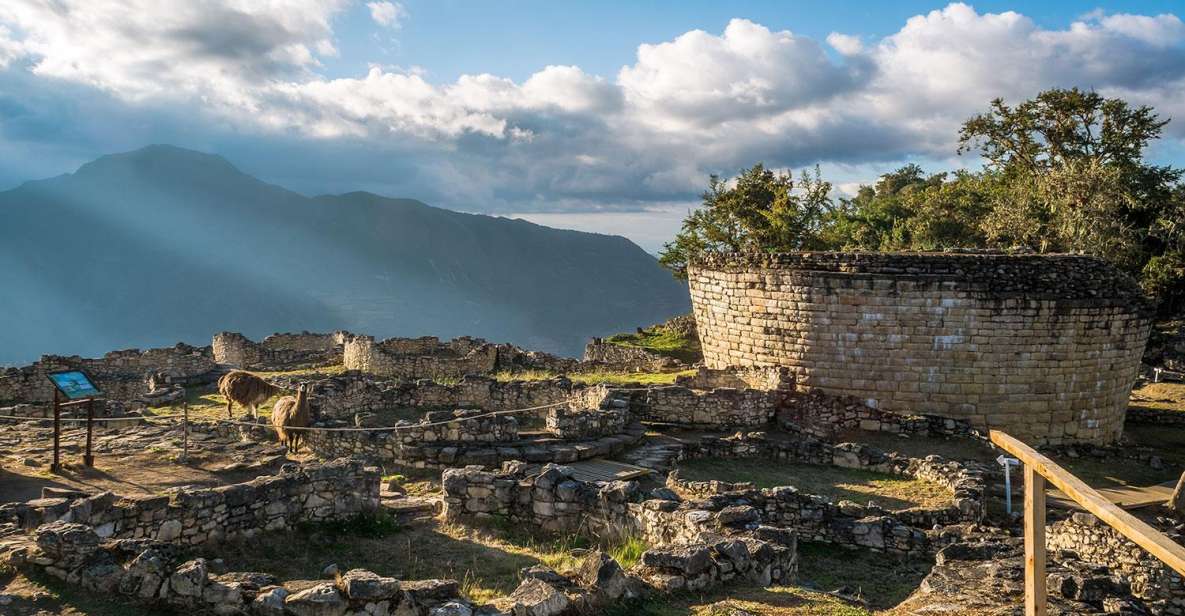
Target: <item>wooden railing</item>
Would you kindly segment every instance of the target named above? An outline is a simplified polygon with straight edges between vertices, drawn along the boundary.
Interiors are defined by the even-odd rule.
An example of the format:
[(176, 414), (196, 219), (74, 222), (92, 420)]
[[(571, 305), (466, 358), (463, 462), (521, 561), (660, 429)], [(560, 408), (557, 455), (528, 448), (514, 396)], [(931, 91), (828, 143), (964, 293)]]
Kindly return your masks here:
[(1024, 488), (1025, 584), (1025, 616), (1045, 616), (1047, 608), (1045, 524), (1045, 485), (1047, 481), (1124, 536), (1151, 553), (1181, 575), (1185, 576), (1185, 548), (1108, 500), (1076, 477), (1021, 441), (1003, 432), (992, 430), (990, 434), (991, 441), (1024, 463)]

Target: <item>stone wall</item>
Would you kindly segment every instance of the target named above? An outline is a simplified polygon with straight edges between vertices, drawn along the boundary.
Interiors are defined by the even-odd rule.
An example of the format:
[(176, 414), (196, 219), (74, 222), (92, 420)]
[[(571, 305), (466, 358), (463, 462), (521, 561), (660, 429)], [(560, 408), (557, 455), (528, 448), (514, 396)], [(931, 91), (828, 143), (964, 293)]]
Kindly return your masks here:
[[(952, 498), (949, 505), (936, 508), (913, 508), (886, 512), (875, 507), (861, 507), (855, 504), (839, 505), (841, 509), (859, 509), (869, 515), (881, 515), (888, 513), (905, 523), (918, 528), (928, 528), (966, 522), (981, 522), (986, 514), (985, 479), (983, 469), (969, 468), (960, 462), (929, 455), (926, 459), (912, 458), (896, 453), (885, 453), (866, 445), (854, 443), (835, 444), (808, 437), (792, 440), (769, 441), (763, 433), (738, 433), (730, 437), (702, 437), (699, 442), (685, 444), (680, 454), (680, 460), (707, 458), (722, 459), (752, 458), (767, 459), (771, 461), (858, 469), (913, 478), (942, 485), (951, 490)], [(752, 486), (708, 482), (685, 482), (676, 476), (670, 479), (678, 491), (694, 497), (703, 497), (723, 491), (746, 490)]]
[(422, 444), (441, 443), (481, 443), (512, 442), (518, 440), (518, 418), (511, 415), (492, 415), (482, 410), (458, 410), (450, 412), (446, 411), (429, 412), (417, 423), (402, 421), (395, 424), (400, 429), (394, 433), (403, 447), (414, 447)]
[[(311, 431), (306, 433), (304, 444), (321, 458), (353, 456), (384, 464), (389, 463), (418, 468), (441, 468), (471, 465), (486, 467), (496, 467), (506, 461), (525, 460), (534, 463), (567, 463), (591, 458), (615, 455), (641, 440), (644, 435), (642, 428), (635, 425), (626, 427), (624, 431), (604, 436), (579, 440), (556, 439), (546, 435), (526, 435), (516, 440), (428, 441), (411, 439), (405, 442), (401, 435), (402, 430), (335, 431)], [(317, 423), (317, 427), (348, 427), (352, 425), (339, 422)]]
[(159, 387), (175, 384), (186, 385), (213, 382), (219, 375), (210, 347), (195, 347), (183, 344), (178, 344), (172, 347), (143, 350), (131, 349), (110, 352), (100, 358), (47, 355), (29, 366), (0, 369), (0, 406), (9, 403), (23, 403), (40, 405), (51, 403), (53, 398), (53, 387), (47, 377), (48, 373), (65, 370), (81, 370), (87, 373), (109, 400), (130, 401), (141, 399), (150, 392), (152, 383)]
[(707, 389), (724, 388), (795, 391), (793, 374), (786, 368), (775, 366), (749, 366), (724, 369), (713, 369), (705, 367), (699, 367), (694, 374), (677, 376), (675, 385), (696, 389)]
[(1126, 421), (1133, 424), (1147, 424), (1169, 426), (1185, 426), (1185, 411), (1133, 405), (1128, 408), (1127, 412)]
[(608, 409), (590, 408), (555, 407), (547, 410), (545, 417), (545, 428), (548, 433), (557, 438), (568, 440), (586, 440), (623, 433), (630, 422), (628, 410), (620, 408)]
[(357, 568), (338, 575), (333, 582), (321, 582), (296, 592), (289, 591), (274, 575), (254, 572), (215, 573), (214, 564), (203, 558), (185, 560), (174, 544), (149, 540), (105, 540), (89, 525), (59, 521), (39, 527), (33, 540), (20, 547), (12, 546), (2, 554), (0, 562), (27, 568), (36, 567), (64, 582), (104, 597), (120, 597), (130, 602), (169, 607), (178, 613), (247, 614), (266, 616), (325, 614), (399, 614), (409, 616), (452, 616), (472, 613), (475, 606), (463, 597), (455, 580), (400, 581)]
[(360, 462), (343, 459), (322, 464), (288, 465), (277, 475), (260, 477), (248, 482), (214, 488), (175, 489), (164, 495), (136, 495), (120, 496), (107, 492), (83, 498), (50, 498), (0, 505), (0, 522), (11, 522), (29, 530), (56, 520), (90, 526), (101, 539), (151, 539), (174, 544), (195, 545), (237, 536), (249, 536), (260, 531), (290, 529), (302, 522), (341, 520), (377, 510), (379, 503), (379, 473), (377, 469), (365, 467)]
[(849, 396), (834, 396), (815, 391), (810, 393), (789, 396), (784, 399), (778, 419), (783, 429), (796, 432), (802, 431), (823, 438), (829, 438), (846, 429), (859, 429), (865, 431), (909, 435), (968, 438), (986, 440), (986, 436), (966, 421), (937, 415), (910, 415), (891, 412), (869, 407), (864, 400)]
[(498, 353), (497, 346), (478, 339), (464, 337), (443, 343), (434, 337), (411, 339), (395, 338), (379, 341), (370, 336), (353, 336), (345, 342), (343, 362), (346, 368), (381, 376), (409, 379), (430, 378), (460, 378), (466, 375), (487, 375), (496, 372)]
[(343, 363), (343, 342), (352, 335), (342, 330), (331, 333), (278, 333), (268, 336), (258, 343), (250, 340), (238, 332), (223, 332), (214, 335), (212, 342), (213, 356), (218, 363), (249, 370), (283, 370), (338, 365)]
[(793, 253), (713, 257), (689, 267), (690, 292), (707, 367), (778, 365), (792, 369), (799, 389), (854, 396), (870, 406), (899, 412), (938, 415), (966, 421), (978, 428), (999, 428), (1033, 443), (1113, 442), (1121, 435), (1127, 401), (1150, 328), (1151, 307), (1133, 280), (1100, 260), (1086, 257), (934, 254)]
[(1126, 538), (1090, 513), (1075, 513), (1068, 519), (1056, 522), (1047, 527), (1047, 545), (1050, 550), (1070, 550), (1084, 561), (1107, 566), (1128, 578), (1132, 595), (1147, 600), (1158, 614), (1185, 614), (1185, 586), (1182, 577), (1150, 553)]
[(704, 427), (729, 429), (742, 427), (746, 428), (759, 427), (770, 423), (788, 392), (751, 389), (717, 388), (709, 390), (699, 390), (675, 385), (667, 387), (651, 387), (646, 390), (640, 402), (632, 409), (640, 420), (693, 427)]
[(616, 369), (626, 371), (660, 371), (680, 368), (684, 365), (679, 360), (656, 353), (643, 348), (625, 346), (608, 342), (599, 338), (593, 338), (585, 347), (583, 355), (583, 362), (590, 364), (602, 364), (611, 366)]

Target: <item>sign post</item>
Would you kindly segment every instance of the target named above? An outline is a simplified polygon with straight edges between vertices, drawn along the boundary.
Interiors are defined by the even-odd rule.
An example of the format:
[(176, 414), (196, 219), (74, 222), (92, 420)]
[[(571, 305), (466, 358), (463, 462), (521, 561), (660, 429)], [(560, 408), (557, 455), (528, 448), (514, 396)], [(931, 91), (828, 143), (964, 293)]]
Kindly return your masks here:
[(86, 437), (86, 447), (84, 457), (84, 464), (89, 467), (93, 467), (94, 463), (92, 450), (94, 411), (95, 402), (102, 394), (85, 373), (79, 369), (48, 373), (48, 378), (54, 386), (53, 410), (54, 416), (53, 455), (52, 472), (58, 473), (61, 468), (60, 448), (61, 426), (61, 407), (66, 406), (75, 406), (85, 403), (87, 408)]
[(51, 465), (51, 472), (56, 473), (60, 472), (60, 436), (61, 428), (60, 415), (61, 411), (60, 402), (60, 394), (58, 389), (55, 388), (53, 402), (53, 461)]
[(94, 458), (92, 452), (94, 413), (95, 399), (91, 398), (87, 404), (86, 441), (84, 459), (84, 465), (90, 467), (94, 467)]

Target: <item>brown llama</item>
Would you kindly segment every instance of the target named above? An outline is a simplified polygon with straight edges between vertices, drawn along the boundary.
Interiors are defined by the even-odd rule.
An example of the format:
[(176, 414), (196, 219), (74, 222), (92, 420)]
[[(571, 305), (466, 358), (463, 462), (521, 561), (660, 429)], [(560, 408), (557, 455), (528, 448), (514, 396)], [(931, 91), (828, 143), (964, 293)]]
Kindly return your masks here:
[(253, 420), (258, 421), (257, 407), (274, 395), (285, 392), (284, 389), (271, 384), (254, 374), (240, 370), (234, 370), (220, 377), (218, 384), (219, 393), (226, 398), (227, 419), (232, 418), (232, 406), (237, 404), (250, 410)]
[(290, 452), (297, 452), (304, 441), (305, 430), (289, 430), (289, 428), (307, 428), (311, 422), (311, 415), (309, 407), (309, 391), (312, 387), (307, 384), (299, 384), (295, 396), (284, 396), (275, 402), (271, 416), (271, 420), (280, 442), (284, 444)]

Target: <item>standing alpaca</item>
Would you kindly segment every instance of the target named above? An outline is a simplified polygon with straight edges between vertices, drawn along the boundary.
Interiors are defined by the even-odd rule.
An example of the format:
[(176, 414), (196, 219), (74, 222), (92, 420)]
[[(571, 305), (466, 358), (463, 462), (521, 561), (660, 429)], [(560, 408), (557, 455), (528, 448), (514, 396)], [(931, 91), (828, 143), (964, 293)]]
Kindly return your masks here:
[(269, 383), (256, 375), (240, 370), (234, 370), (220, 377), (218, 384), (219, 393), (226, 398), (228, 419), (232, 417), (232, 407), (235, 403), (250, 410), (253, 420), (257, 421), (257, 407), (272, 396), (286, 391)]
[(304, 430), (287, 430), (287, 428), (304, 428), (310, 426), (311, 418), (309, 406), (309, 385), (302, 384), (297, 387), (297, 392), (295, 396), (285, 396), (276, 401), (273, 407), (271, 420), (280, 442), (286, 445), (290, 452), (296, 452), (304, 440)]

